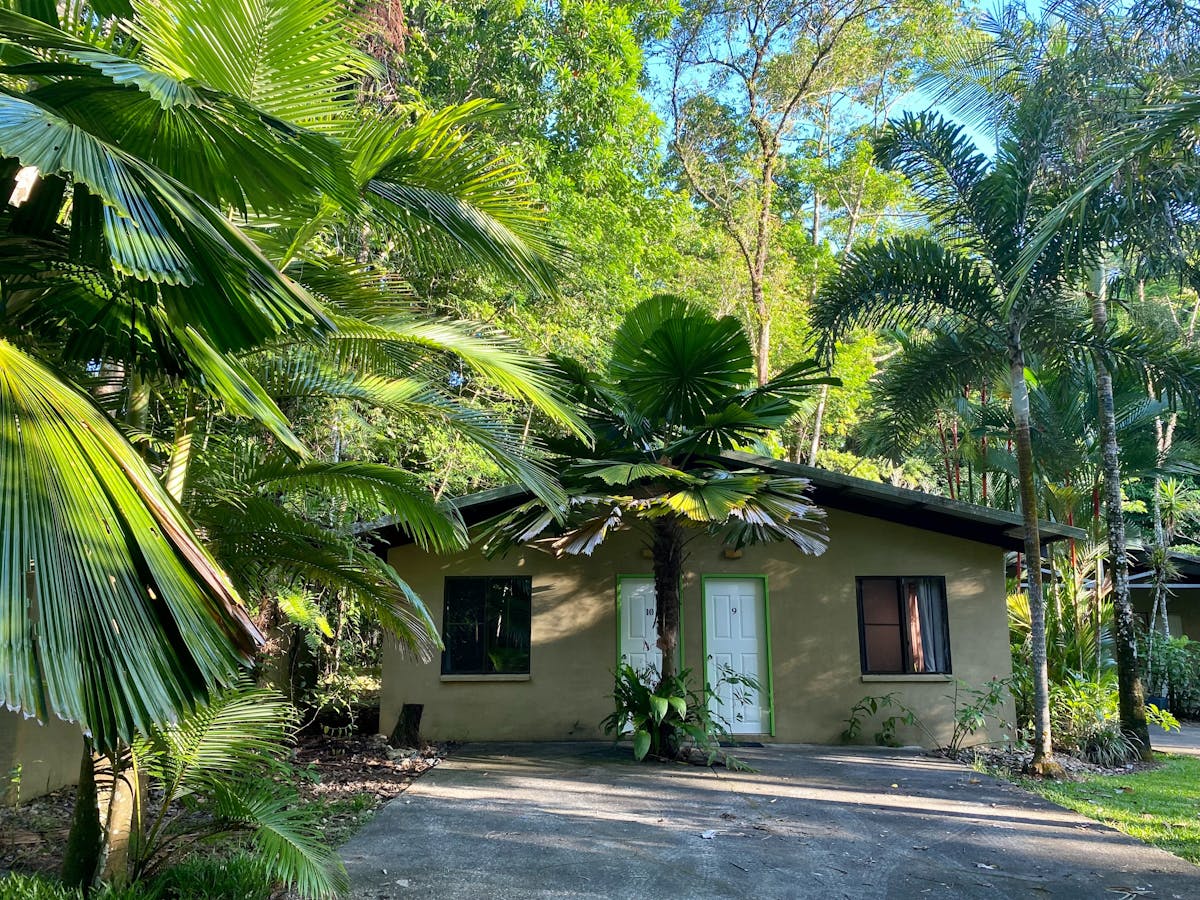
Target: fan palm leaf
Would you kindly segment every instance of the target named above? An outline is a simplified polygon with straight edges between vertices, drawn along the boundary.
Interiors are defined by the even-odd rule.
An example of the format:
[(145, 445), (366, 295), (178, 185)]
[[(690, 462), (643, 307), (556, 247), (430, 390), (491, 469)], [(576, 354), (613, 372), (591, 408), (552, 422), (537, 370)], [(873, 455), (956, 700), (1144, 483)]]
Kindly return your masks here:
[[(0, 69), (5, 74), (33, 79), (23, 95), (53, 110), (77, 126), (178, 179), (215, 205), (228, 205), (245, 215), (250, 211), (281, 213), (305, 198), (316, 199), (318, 188), (349, 203), (354, 195), (343, 156), (335, 142), (270, 113), (240, 95), (218, 90), (193, 77), (157, 66), (143, 55), (122, 55), (15, 12), (0, 9), (0, 40), (11, 42), (3, 46), (43, 51), (28, 62), (12, 62)], [(115, 29), (102, 43), (111, 45)]]
[(376, 67), (374, 60), (356, 48), (353, 39), (357, 26), (344, 5), (336, 0), (310, 0), (300, 3), (283, 0), (242, 0), (232, 3), (197, 3), (184, 0), (133, 0), (136, 15), (129, 30), (151, 62), (182, 80), (192, 79), (244, 100), (273, 116), (308, 129), (340, 134), (352, 122), (353, 96), (347, 85)]
[(0, 702), (44, 717), (50, 714), (82, 724), (98, 747), (111, 748), (158, 722), (169, 721), (211, 685), (229, 682), (254, 649), (257, 633), (241, 607), (239, 597), (145, 463), (103, 413), (51, 371), (4, 340), (0, 342), (0, 421), (5, 449), (0, 456), (0, 528), (6, 536), (10, 563), (4, 566), (6, 639), (0, 645)]

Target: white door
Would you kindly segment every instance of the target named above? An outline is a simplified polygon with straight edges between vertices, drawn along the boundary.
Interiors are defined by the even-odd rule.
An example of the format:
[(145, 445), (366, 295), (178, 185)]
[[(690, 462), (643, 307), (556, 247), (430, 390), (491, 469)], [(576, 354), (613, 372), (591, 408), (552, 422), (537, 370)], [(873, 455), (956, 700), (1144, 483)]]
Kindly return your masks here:
[(637, 578), (623, 577), (619, 583), (620, 634), (621, 642), (619, 651), (624, 660), (639, 671), (651, 666), (661, 674), (662, 651), (657, 645), (656, 610), (654, 582), (652, 578)]
[[(767, 660), (763, 588), (761, 579), (718, 578), (706, 580), (704, 591), (707, 659), (706, 664), (707, 683), (715, 688), (716, 696), (710, 700), (711, 712), (725, 720), (732, 734), (762, 734), (770, 732)], [(763, 687), (761, 692), (747, 686), (722, 683), (722, 667), (753, 678)]]

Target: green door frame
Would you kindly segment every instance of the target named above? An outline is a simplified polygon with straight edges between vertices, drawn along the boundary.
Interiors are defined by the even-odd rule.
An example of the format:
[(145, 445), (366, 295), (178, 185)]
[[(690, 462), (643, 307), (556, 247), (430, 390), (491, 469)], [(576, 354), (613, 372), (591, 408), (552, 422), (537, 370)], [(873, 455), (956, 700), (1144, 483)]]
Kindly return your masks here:
[[(641, 574), (617, 574), (615, 581), (615, 671), (620, 668), (622, 658), (621, 647), (622, 638), (621, 625), (622, 597), (621, 592), (623, 582), (627, 580), (648, 580), (653, 581), (653, 573)], [(684, 668), (685, 651), (684, 622), (682, 596), (682, 582), (680, 595), (681, 601), (678, 654), (680, 670)]]
[(773, 666), (771, 628), (771, 619), (768, 584), (768, 577), (764, 574), (701, 574), (701, 614), (703, 677), (705, 688), (709, 687), (708, 681), (707, 622), (707, 585), (710, 581), (733, 580), (756, 580), (761, 583), (764, 620), (764, 636), (766, 651), (766, 688), (768, 695), (769, 736), (774, 737), (776, 732), (775, 700), (773, 686)]

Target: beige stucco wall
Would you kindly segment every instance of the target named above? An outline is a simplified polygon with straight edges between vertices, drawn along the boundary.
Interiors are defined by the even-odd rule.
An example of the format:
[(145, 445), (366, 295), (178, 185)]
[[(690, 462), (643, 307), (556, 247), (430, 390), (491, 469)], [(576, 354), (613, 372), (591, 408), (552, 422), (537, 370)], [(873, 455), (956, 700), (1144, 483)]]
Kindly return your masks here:
[(0, 798), (1, 803), (23, 802), (77, 781), (83, 749), (83, 738), (78, 726), (54, 718), (44, 725), (0, 707)]
[[(1172, 616), (1178, 615), (1183, 633), (1194, 640), (1200, 640), (1200, 590), (1184, 588), (1171, 591), (1168, 601), (1168, 613)], [(1153, 587), (1130, 587), (1130, 598), (1135, 611), (1149, 614), (1153, 604)], [(1173, 631), (1172, 637), (1180, 636)]]
[[(851, 706), (863, 697), (897, 691), (941, 737), (947, 733), (952, 711), (946, 698), (954, 683), (936, 675), (865, 679), (861, 674), (855, 576), (945, 576), (954, 677), (978, 686), (993, 676), (1010, 676), (1002, 550), (998, 548), (839, 511), (829, 511), (830, 548), (820, 557), (805, 556), (788, 544), (746, 548), (741, 559), (725, 559), (719, 544), (703, 536), (691, 543), (683, 588), (684, 665), (702, 673), (701, 574), (766, 575), (768, 583), (775, 711), (775, 741), (837, 743)], [(615, 591), (617, 575), (647, 574), (651, 563), (642, 557), (640, 536), (633, 531), (615, 535), (591, 557), (557, 560), (538, 550), (524, 549), (490, 561), (473, 551), (447, 557), (432, 556), (410, 546), (391, 549), (388, 560), (424, 599), (440, 628), (443, 578), (448, 575), (530, 575), (533, 583), (531, 675), (524, 681), (479, 680), (449, 682), (441, 678), (439, 659), (423, 665), (405, 660), (393, 644), (385, 648), (380, 728), (390, 732), (404, 703), (424, 704), (421, 735), (432, 740), (557, 740), (602, 738), (599, 723), (611, 710), (611, 684), (616, 655)], [(916, 732), (901, 732), (902, 740), (929, 744)], [(1011, 703), (1003, 714), (1013, 719)]]

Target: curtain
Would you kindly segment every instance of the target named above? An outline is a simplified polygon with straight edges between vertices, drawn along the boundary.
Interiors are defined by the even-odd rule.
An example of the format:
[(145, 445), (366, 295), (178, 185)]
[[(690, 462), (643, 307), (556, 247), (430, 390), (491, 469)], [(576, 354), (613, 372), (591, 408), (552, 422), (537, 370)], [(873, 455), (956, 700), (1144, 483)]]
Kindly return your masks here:
[(946, 606), (940, 579), (924, 578), (906, 582), (906, 592), (910, 598), (909, 613), (910, 626), (917, 639), (912, 641), (913, 667), (914, 672), (946, 673), (949, 669), (949, 649), (947, 645)]

